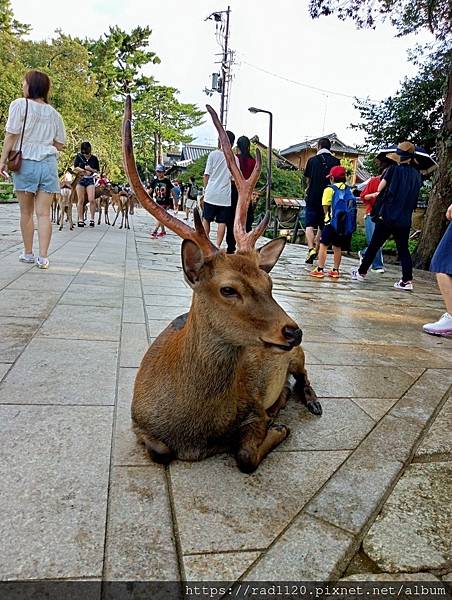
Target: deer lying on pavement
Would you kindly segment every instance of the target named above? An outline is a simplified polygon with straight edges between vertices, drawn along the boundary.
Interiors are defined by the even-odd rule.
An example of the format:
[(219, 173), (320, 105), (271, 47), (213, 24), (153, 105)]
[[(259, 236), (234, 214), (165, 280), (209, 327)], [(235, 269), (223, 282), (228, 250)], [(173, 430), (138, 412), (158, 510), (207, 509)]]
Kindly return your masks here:
[(246, 233), (245, 228), (248, 205), (260, 172), (261, 158), (257, 151), (256, 166), (249, 180), (245, 180), (237, 166), (227, 137), (214, 110), (207, 106), (218, 131), (222, 147), (239, 192), (234, 228), (238, 251), (235, 255), (227, 255), (212, 244), (205, 233), (197, 209), (194, 214), (195, 230), (171, 215), (152, 200), (141, 183), (134, 159), (131, 132), (131, 99), (127, 96), (123, 127), (123, 152), (126, 171), (131, 185), (143, 207), (157, 219), (183, 238), (181, 253), (185, 278), (194, 292), (189, 313), (176, 318), (157, 338), (145, 354), (136, 378), (132, 406), (132, 418), (135, 433), (155, 462), (166, 464), (174, 459), (199, 460), (223, 451), (234, 451), (239, 469), (246, 473), (253, 472), (266, 455), (289, 435), (288, 427), (274, 423), (272, 419), (287, 402), (290, 393), (289, 376), (295, 377), (294, 394), (313, 414), (321, 415), (321, 407), (307, 377), (304, 354), (300, 346), (302, 333), (296, 322), (291, 319), (272, 297), (272, 283), (268, 273), (276, 263), (286, 243), (286, 238), (274, 239), (257, 251), (253, 247), (268, 223), (268, 215), (253, 231)]

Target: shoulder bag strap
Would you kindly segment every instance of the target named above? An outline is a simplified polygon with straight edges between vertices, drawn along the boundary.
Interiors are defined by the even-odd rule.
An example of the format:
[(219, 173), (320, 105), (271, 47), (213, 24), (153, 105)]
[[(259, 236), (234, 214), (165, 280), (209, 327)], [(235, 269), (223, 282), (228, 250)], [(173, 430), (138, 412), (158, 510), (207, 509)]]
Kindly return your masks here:
[(28, 98), (26, 98), (26, 107), (24, 119), (21, 136), (20, 141), (19, 152), (21, 152), (22, 148), (23, 141), (24, 135), (25, 126), (27, 118), (28, 110)]

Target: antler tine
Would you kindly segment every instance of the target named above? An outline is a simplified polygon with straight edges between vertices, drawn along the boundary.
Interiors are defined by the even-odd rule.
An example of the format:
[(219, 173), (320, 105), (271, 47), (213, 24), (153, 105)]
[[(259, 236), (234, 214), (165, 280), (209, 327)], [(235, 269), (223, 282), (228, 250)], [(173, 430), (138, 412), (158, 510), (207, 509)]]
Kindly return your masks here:
[(227, 164), (233, 176), (239, 194), (234, 223), (234, 234), (237, 244), (238, 250), (246, 250), (254, 248), (255, 243), (260, 233), (250, 232), (246, 233), (246, 222), (248, 207), (252, 197), (252, 193), (259, 177), (261, 169), (261, 154), (258, 148), (256, 151), (256, 163), (252, 173), (249, 179), (245, 179), (237, 164), (227, 135), (215, 111), (210, 105), (205, 105), (211, 116), (218, 133)]
[(160, 222), (166, 226), (182, 238), (191, 240), (199, 246), (206, 258), (214, 255), (218, 253), (218, 248), (208, 239), (201, 222), (201, 227), (197, 226), (195, 219), (196, 230), (171, 215), (154, 201), (145, 190), (137, 170), (134, 155), (131, 128), (132, 109), (131, 96), (127, 95), (125, 103), (122, 136), (122, 147), (124, 167), (130, 184), (135, 193), (137, 198), (142, 206)]

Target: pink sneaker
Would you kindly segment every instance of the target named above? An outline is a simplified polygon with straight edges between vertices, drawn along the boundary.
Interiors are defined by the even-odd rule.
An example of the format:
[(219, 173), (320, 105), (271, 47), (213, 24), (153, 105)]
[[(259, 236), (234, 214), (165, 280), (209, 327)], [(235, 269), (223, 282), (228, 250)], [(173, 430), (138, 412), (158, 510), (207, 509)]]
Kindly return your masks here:
[(154, 231), (154, 233), (153, 231), (150, 235), (151, 238), (155, 238), (158, 237), (159, 234), (158, 233)]
[(166, 236), (166, 231), (162, 232), (159, 232), (156, 237), (162, 237)]

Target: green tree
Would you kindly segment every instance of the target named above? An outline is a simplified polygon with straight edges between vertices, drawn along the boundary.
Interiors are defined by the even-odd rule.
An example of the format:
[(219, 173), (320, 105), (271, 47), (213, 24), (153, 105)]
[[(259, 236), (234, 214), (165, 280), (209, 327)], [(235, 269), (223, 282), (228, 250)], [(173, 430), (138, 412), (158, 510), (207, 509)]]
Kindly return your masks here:
[(147, 87), (153, 82), (152, 78), (146, 77), (141, 72), (142, 67), (148, 64), (155, 64), (160, 63), (159, 57), (152, 51), (148, 49), (149, 41), (152, 31), (149, 27), (137, 27), (128, 33), (116, 26), (109, 28), (109, 32), (97, 40), (85, 40), (84, 44), (88, 49), (90, 60), (90, 69), (95, 75), (98, 88), (97, 92), (98, 96), (117, 97), (129, 93), (135, 93), (139, 90)]
[[(437, 42), (436, 59), (440, 61), (445, 58), (447, 68), (443, 86), (444, 97), (441, 127), (436, 142), (436, 152), (440, 169), (434, 179), (420, 241), (414, 257), (414, 265), (420, 268), (428, 268), (433, 253), (438, 244), (446, 225), (445, 212), (450, 200), (450, 191), (452, 187), (452, 82), (450, 28), (451, 16), (450, 3), (441, 0), (350, 0), (310, 0), (309, 7), (311, 17), (316, 18), (321, 16), (333, 15), (343, 20), (348, 19), (354, 20), (358, 27), (375, 27), (378, 21), (387, 19), (395, 26), (399, 37), (426, 29), (433, 33)], [(423, 108), (418, 113), (419, 119)]]
[(178, 89), (161, 85), (152, 85), (138, 94), (134, 109), (135, 126), (134, 133), (137, 143), (137, 156), (144, 161), (149, 160), (151, 150), (153, 154), (153, 165), (163, 161), (163, 151), (180, 144), (192, 141), (192, 136), (188, 135), (187, 131), (201, 124), (204, 113), (195, 104), (182, 103), (177, 99)]
[(446, 55), (442, 53), (439, 57), (430, 55), (420, 67), (419, 71), (415, 76), (404, 79), (398, 91), (393, 95), (380, 102), (365, 100), (357, 100), (355, 106), (360, 111), (361, 123), (352, 124), (352, 128), (365, 131), (367, 145), (371, 148), (375, 148), (384, 143), (390, 141), (396, 143), (406, 140), (416, 140), (417, 145), (421, 145), (429, 152), (434, 152), (438, 135), (442, 125), (444, 105), (444, 82), (446, 78), (449, 65)]

